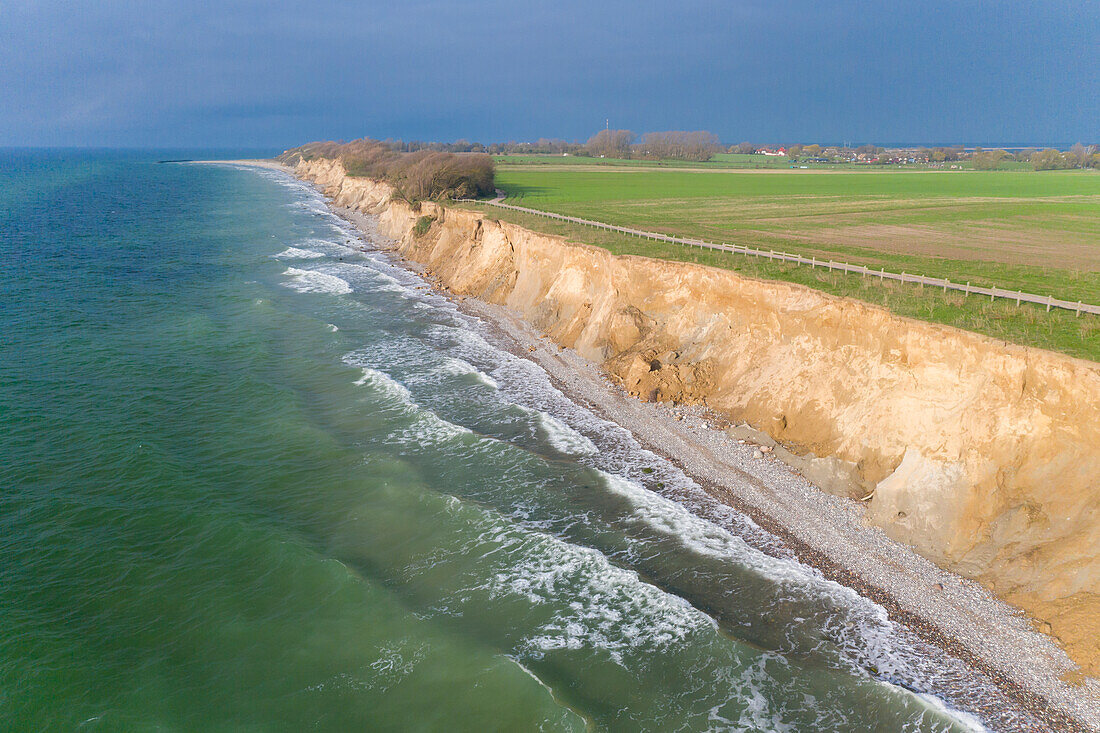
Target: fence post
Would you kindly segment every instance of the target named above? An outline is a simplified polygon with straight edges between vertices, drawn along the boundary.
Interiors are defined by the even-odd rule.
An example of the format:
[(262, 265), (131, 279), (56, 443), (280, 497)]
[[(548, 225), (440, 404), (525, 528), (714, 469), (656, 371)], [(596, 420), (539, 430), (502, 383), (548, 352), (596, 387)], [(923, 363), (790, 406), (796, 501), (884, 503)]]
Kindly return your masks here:
[[(695, 247), (715, 249), (752, 256), (805, 264), (804, 256), (773, 250), (765, 251), (735, 244), (718, 243), (659, 234), (558, 214), (508, 204), (498, 201), (475, 201), (468, 199), (457, 199), (454, 201), (492, 205), (511, 210), (522, 211), (552, 219), (576, 223), (593, 228), (600, 228), (654, 241), (662, 241)], [(829, 259), (820, 263), (828, 269), (849, 272), (859, 271), (863, 280), (871, 271), (867, 265), (854, 265)], [(900, 275), (891, 272), (891, 278), (906, 282), (917, 282), (922, 292), (926, 284), (934, 286), (938, 279), (901, 271)], [(989, 292), (991, 304), (999, 297), (1014, 301), (1019, 308), (1024, 300), (1022, 288), (1017, 290), (1014, 297), (1010, 291), (991, 286)], [(1075, 317), (1079, 318), (1082, 312), (1091, 313), (1089, 309), (1095, 307), (1080, 300), (1075, 303), (1059, 300), (1059, 308), (1075, 311)], [(951, 284), (950, 278), (943, 278), (941, 282), (944, 295), (948, 289), (963, 290), (967, 297), (974, 288), (969, 280), (962, 288)], [(1045, 300), (1045, 310), (1049, 313), (1053, 307), (1054, 297), (1049, 294)], [(1043, 304), (1041, 297), (1028, 293), (1028, 302)], [(886, 274), (884, 265), (878, 273), (881, 281), (885, 280)], [(811, 268), (816, 269), (817, 264), (816, 255), (810, 257)]]

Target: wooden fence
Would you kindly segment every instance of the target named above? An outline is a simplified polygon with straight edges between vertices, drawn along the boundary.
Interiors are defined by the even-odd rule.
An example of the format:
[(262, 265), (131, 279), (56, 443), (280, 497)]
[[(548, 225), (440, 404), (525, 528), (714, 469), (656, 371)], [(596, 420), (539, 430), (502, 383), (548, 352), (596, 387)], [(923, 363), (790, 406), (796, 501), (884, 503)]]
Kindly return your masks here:
[(982, 296), (987, 296), (992, 300), (998, 298), (1016, 301), (1017, 306), (1024, 302), (1045, 306), (1047, 312), (1054, 308), (1074, 311), (1078, 317), (1081, 313), (1100, 314), (1100, 305), (1061, 300), (1052, 297), (994, 287), (982, 287), (914, 274), (889, 272), (884, 269), (873, 270), (863, 266), (770, 250), (764, 250), (738, 245), (717, 243), (650, 232), (624, 227), (508, 204), (498, 198), (493, 200), (459, 199), (464, 202), (484, 204), (544, 217), (612, 231), (647, 239), (768, 259), (841, 271), (884, 280), (888, 279), (941, 289), (945, 292), (951, 290)]

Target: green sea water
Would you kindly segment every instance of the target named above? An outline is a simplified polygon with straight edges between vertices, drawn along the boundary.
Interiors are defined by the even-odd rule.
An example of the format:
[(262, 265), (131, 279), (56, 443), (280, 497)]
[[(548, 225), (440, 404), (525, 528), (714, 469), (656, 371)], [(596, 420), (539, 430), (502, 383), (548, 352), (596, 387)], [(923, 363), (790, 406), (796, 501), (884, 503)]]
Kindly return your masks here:
[(1020, 712), (978, 709), (985, 681), (889, 621), (883, 609), (799, 564), (778, 540), (710, 498), (686, 476), (556, 390), (536, 365), (498, 349), (487, 326), (457, 311), (329, 213), (317, 191), (278, 173), (227, 166), (162, 164), (150, 153), (6, 151), (0, 162), (0, 729), (33, 731), (481, 731), (574, 730), (957, 731), (985, 724), (1006, 730), (1028, 722)]

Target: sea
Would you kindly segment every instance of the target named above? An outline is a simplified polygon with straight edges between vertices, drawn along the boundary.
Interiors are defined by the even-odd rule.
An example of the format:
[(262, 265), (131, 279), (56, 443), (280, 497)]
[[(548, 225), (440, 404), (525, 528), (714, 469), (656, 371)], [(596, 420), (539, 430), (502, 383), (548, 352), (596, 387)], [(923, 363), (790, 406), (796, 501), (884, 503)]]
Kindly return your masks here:
[(990, 681), (889, 619), (883, 608), (799, 562), (782, 541), (710, 496), (688, 476), (558, 390), (538, 365), (502, 349), (490, 325), (464, 313), (330, 211), (316, 188), (273, 170), (161, 160), (202, 156), (191, 151), (0, 150), (0, 729), (10, 731), (956, 731), (1013, 729), (1030, 721), (1022, 711), (979, 706)]

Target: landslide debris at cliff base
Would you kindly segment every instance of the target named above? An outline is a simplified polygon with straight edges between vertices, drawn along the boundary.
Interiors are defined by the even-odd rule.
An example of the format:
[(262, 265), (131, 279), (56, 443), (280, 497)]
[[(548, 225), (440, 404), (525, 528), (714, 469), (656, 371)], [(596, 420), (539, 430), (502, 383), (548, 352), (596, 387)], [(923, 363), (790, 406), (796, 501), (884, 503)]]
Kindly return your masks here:
[[(945, 568), (974, 579), (1029, 612), (1091, 675), (1100, 676), (1096, 639), (1100, 636), (1100, 365), (1049, 352), (1010, 345), (964, 331), (898, 317), (881, 308), (786, 283), (749, 279), (725, 270), (611, 253), (493, 220), (477, 212), (393, 200), (386, 184), (346, 176), (338, 161), (316, 160), (298, 164), (297, 175), (320, 184), (338, 205), (378, 215), (382, 232), (398, 241), (401, 254), (424, 265), (454, 293), (508, 306), (554, 340), (600, 365), (628, 391), (641, 399), (704, 405), (736, 424), (744, 423), (768, 434), (826, 490), (867, 501), (867, 520)], [(423, 234), (412, 234), (422, 217), (435, 217)]]

